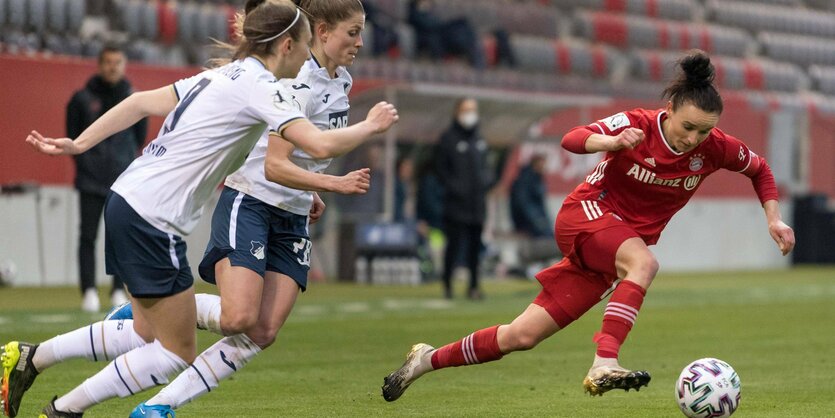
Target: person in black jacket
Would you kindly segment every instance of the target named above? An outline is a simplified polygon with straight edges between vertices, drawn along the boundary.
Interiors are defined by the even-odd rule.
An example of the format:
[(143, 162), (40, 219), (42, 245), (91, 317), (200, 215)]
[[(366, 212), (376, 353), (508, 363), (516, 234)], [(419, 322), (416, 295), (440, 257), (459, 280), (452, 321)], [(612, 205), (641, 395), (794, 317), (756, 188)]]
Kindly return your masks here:
[(544, 155), (538, 154), (531, 158), (530, 163), (521, 170), (511, 187), (510, 200), (511, 218), (517, 231), (534, 238), (553, 237), (553, 224), (546, 209), (546, 189), (543, 177), (545, 161)]
[(486, 215), (486, 195), (493, 182), (493, 174), (487, 162), (487, 145), (478, 130), (478, 102), (471, 98), (463, 98), (456, 103), (453, 123), (442, 135), (436, 149), (435, 168), (444, 191), (443, 221), (447, 244), (445, 252), (443, 277), (445, 297), (452, 298), (451, 276), (462, 251), (465, 263), (470, 272), (470, 279), (468, 297), (475, 300), (483, 299), (483, 295), (479, 287), (479, 255), (482, 243), (481, 237)]
[[(80, 211), (80, 232), (78, 254), (80, 285), (83, 297), (82, 309), (89, 312), (99, 311), (100, 305), (95, 285), (95, 243), (102, 212), (110, 186), (131, 163), (144, 143), (147, 129), (147, 121), (143, 120), (130, 128), (118, 133), (85, 153), (74, 156), (76, 168), (75, 188), (79, 191)], [(84, 88), (73, 95), (66, 108), (66, 128), (68, 137), (76, 138), (98, 118), (132, 93), (131, 85), (125, 77), (126, 57), (122, 50), (114, 46), (107, 46), (99, 53), (97, 74), (90, 78)], [(114, 276), (110, 302), (115, 306), (128, 301), (120, 277)]]

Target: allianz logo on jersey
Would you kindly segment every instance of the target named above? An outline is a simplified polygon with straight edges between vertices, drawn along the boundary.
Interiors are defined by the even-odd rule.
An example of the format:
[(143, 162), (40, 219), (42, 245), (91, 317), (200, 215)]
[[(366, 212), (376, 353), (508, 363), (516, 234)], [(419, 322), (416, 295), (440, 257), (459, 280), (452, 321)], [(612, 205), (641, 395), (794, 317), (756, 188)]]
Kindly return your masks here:
[(344, 111), (336, 112), (329, 114), (329, 129), (336, 129), (343, 128), (348, 126), (348, 118), (349, 114), (348, 109)]
[(665, 179), (657, 177), (656, 173), (646, 169), (635, 163), (626, 174), (632, 177), (639, 181), (649, 184), (672, 187), (678, 187), (682, 186), (686, 190), (692, 190), (697, 187), (701, 179), (701, 175), (692, 175), (682, 178)]

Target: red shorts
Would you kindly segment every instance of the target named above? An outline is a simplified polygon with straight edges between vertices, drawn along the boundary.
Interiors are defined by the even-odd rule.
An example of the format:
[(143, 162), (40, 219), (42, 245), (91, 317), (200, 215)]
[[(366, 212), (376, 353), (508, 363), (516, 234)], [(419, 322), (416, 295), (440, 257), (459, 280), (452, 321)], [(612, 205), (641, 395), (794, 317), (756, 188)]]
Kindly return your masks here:
[(545, 309), (562, 329), (581, 316), (609, 294), (618, 279), (615, 264), (615, 256), (620, 245), (629, 238), (641, 237), (600, 201), (588, 201), (566, 200), (558, 215), (555, 230), (557, 244), (566, 258), (536, 274), (536, 278), (544, 288), (533, 302)]

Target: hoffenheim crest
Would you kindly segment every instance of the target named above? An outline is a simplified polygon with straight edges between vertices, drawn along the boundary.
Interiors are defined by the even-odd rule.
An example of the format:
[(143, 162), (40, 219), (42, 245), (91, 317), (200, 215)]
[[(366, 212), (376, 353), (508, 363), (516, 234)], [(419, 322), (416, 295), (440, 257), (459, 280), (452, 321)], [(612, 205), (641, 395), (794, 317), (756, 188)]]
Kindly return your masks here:
[(264, 244), (258, 241), (251, 241), (251, 248), (250, 253), (257, 259), (262, 261), (265, 257), (265, 248)]

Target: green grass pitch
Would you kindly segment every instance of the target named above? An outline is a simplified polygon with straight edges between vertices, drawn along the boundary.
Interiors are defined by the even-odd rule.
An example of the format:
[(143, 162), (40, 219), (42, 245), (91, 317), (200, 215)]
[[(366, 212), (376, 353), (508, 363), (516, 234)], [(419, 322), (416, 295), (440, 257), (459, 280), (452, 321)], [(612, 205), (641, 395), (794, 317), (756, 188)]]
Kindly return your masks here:
[[(439, 300), (440, 288), (436, 283), (419, 287), (373, 287), (314, 283), (300, 299), (276, 343), (214, 392), (178, 410), (180, 417), (468, 416), (525, 417), (681, 417), (673, 397), (674, 381), (685, 364), (702, 357), (717, 357), (730, 363), (742, 378), (742, 402), (734, 417), (835, 417), (835, 268), (805, 268), (786, 271), (659, 275), (648, 295), (638, 321), (620, 355), (624, 367), (648, 369), (653, 375), (651, 384), (639, 392), (610, 392), (601, 398), (584, 395), (581, 384), (595, 350), (590, 337), (599, 328), (603, 304), (598, 305), (583, 318), (529, 352), (514, 353), (495, 363), (437, 371), (420, 379), (396, 403), (386, 403), (379, 394), (383, 377), (401, 364), (412, 343), (426, 342), (438, 347), (486, 326), (509, 322), (528, 305), (540, 289), (535, 281), (489, 281), (484, 285), (488, 298), (482, 302)], [(0, 289), (0, 340), (40, 341), (101, 318), (80, 313), (76, 288), (52, 289)], [(53, 395), (65, 393), (104, 366), (77, 359), (44, 371), (24, 398), (20, 417), (35, 416)], [(114, 400), (90, 409), (85, 417), (127, 416), (131, 409), (154, 392)], [(199, 349), (206, 348), (218, 337), (200, 330)], [(215, 290), (200, 284), (198, 291)]]

